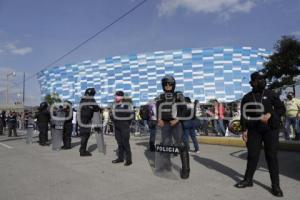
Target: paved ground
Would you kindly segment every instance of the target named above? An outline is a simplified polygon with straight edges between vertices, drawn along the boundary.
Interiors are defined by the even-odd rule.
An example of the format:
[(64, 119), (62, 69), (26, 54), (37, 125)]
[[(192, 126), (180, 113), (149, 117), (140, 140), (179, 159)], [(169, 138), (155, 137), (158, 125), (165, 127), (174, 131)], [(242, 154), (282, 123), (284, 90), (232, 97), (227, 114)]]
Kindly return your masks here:
[[(113, 137), (109, 136), (105, 137), (107, 145), (107, 154), (103, 155), (97, 151), (94, 136), (90, 139), (89, 148), (93, 153), (93, 157), (79, 158), (79, 139), (73, 139), (74, 146), (72, 150), (56, 152), (52, 151), (51, 147), (40, 147), (37, 143), (27, 145), (22, 137), (16, 138), (9, 138), (5, 136), (0, 136), (0, 200), (7, 200), (75, 200), (79, 199), (92, 200), (106, 199), (121, 200), (160, 200), (193, 199), (218, 200), (275, 199), (269, 191), (270, 180), (263, 155), (259, 164), (259, 168), (255, 176), (255, 186), (248, 189), (236, 189), (233, 185), (242, 178), (246, 163), (246, 152), (244, 148), (218, 146), (214, 145), (200, 145), (201, 154), (191, 154), (191, 177), (187, 180), (180, 180), (178, 172), (178, 167), (174, 167), (172, 175), (165, 177), (160, 177), (154, 174), (153, 164), (155, 155), (146, 151), (147, 140), (140, 138), (131, 140), (133, 155), (133, 165), (127, 168), (121, 164), (114, 165), (110, 161), (116, 157), (114, 151), (116, 144)], [(293, 200), (299, 199), (300, 177), (300, 153), (290, 152), (280, 152), (279, 157), (281, 168), (281, 183), (285, 195), (284, 199)]]

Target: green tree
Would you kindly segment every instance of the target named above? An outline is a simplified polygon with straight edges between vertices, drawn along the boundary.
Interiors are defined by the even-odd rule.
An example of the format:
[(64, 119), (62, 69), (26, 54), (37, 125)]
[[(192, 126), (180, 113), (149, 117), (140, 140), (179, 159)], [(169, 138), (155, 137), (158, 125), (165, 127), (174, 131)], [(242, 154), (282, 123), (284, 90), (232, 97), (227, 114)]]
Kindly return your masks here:
[(53, 94), (48, 94), (44, 97), (44, 101), (48, 103), (48, 105), (51, 105), (55, 103), (59, 103), (62, 102), (62, 101), (58, 94), (56, 93), (51, 93)]
[(274, 47), (274, 53), (270, 56), (268, 61), (264, 64), (264, 68), (263, 70), (266, 74), (267, 78), (270, 83), (268, 88), (273, 89), (279, 88), (283, 86), (291, 85), (295, 83), (295, 77), (300, 74), (300, 41), (293, 36), (282, 36), (281, 40), (278, 40)]

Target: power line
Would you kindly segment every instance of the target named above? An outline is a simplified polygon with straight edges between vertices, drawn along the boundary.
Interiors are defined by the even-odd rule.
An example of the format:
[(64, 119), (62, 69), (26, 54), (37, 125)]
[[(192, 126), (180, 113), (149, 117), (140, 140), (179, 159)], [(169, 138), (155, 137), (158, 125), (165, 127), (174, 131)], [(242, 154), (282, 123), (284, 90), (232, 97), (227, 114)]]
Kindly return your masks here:
[[(127, 16), (140, 7), (148, 1), (149, 0), (144, 0), (139, 3), (117, 18), (114, 20), (109, 24), (102, 28), (98, 31), (85, 40), (81, 42), (61, 56), (54, 60), (39, 71), (45, 70), (58, 62), (78, 49), (86, 44), (86, 43), (95, 38), (102, 33), (120, 21)], [(25, 81), (27, 81), (31, 79), (37, 75), (39, 73), (37, 72), (32, 75), (26, 78)], [(24, 82), (23, 81), (21, 82), (16, 83), (18, 84), (14, 84), (14, 86), (17, 86)]]

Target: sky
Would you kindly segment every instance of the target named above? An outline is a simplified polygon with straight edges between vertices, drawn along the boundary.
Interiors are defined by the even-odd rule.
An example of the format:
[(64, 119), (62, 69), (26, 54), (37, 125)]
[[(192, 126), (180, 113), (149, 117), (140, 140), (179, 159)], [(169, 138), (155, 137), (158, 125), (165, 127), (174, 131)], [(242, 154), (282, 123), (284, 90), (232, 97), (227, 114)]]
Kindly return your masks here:
[[(145, 4), (92, 40), (79, 49), (52, 66), (77, 63), (87, 60), (96, 60), (110, 56), (175, 49), (188, 48), (218, 47), (220, 46), (231, 47), (250, 46), (254, 48), (265, 48), (272, 51), (277, 40), (283, 35), (293, 35), (300, 39), (300, 0), (148, 0)], [(9, 97), (11, 101), (21, 100), (19, 95), (22, 91), (22, 78), (24, 71), (27, 77), (34, 77), (26, 81), (26, 105), (36, 105), (41, 101), (39, 85), (34, 75), (52, 62), (132, 8), (143, 0), (11, 0), (0, 0), (0, 104), (5, 102), (6, 73), (16, 71), (16, 76), (9, 79), (10, 93)]]

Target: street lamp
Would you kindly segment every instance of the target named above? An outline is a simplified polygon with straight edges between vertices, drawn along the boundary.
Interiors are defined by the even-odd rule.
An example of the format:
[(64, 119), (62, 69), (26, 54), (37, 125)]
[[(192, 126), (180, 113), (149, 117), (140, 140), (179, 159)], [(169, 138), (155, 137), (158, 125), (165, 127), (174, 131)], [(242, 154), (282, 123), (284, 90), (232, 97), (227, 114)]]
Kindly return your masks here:
[(9, 77), (13, 77), (17, 75), (16, 74), (15, 72), (9, 72), (11, 73), (7, 73), (6, 76), (6, 105), (8, 105), (9, 99), (8, 100), (9, 86)]

